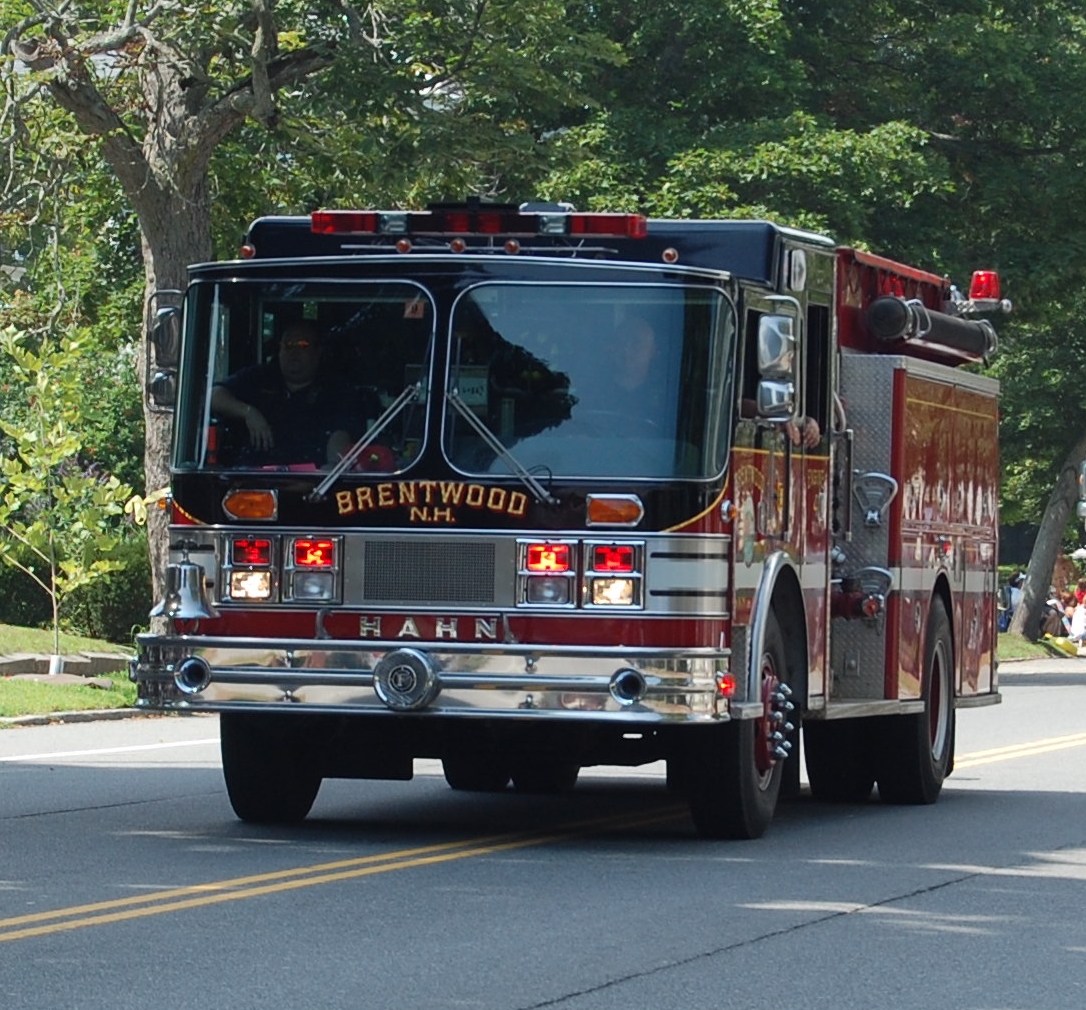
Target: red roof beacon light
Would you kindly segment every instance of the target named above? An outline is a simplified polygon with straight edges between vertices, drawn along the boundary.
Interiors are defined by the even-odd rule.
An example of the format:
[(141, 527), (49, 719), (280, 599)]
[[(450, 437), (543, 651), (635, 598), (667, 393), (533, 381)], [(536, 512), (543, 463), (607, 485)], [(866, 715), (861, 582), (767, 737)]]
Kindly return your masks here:
[(999, 274), (995, 271), (987, 270), (978, 270), (973, 273), (969, 291), (969, 298), (964, 304), (964, 311), (969, 312), (984, 312), (1001, 311), (1006, 314), (1012, 311), (1011, 300), (1002, 298)]
[(1001, 297), (1001, 291), (999, 275), (996, 271), (978, 270), (973, 273), (970, 288), (969, 296), (971, 300), (993, 300), (998, 301)]

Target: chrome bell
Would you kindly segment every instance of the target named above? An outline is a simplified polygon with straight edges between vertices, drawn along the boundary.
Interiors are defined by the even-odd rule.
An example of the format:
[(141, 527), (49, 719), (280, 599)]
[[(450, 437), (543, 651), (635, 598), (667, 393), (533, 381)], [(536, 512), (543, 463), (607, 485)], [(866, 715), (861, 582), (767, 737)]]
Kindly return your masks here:
[(166, 567), (166, 585), (165, 598), (150, 611), (150, 617), (163, 616), (178, 619), (217, 618), (219, 615), (206, 596), (202, 566), (187, 560)]

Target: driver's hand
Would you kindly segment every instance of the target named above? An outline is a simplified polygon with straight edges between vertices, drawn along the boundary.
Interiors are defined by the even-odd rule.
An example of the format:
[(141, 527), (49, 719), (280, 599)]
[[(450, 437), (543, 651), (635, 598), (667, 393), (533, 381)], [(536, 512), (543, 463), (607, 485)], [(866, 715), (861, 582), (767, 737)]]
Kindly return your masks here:
[(248, 406), (244, 415), (244, 419), (249, 433), (250, 444), (256, 449), (265, 450), (272, 448), (274, 443), (271, 426), (260, 412), (252, 406)]
[(785, 423), (784, 428), (787, 435), (792, 442), (797, 447), (801, 445), (806, 448), (813, 448), (819, 443), (821, 435), (818, 423), (812, 417), (803, 417), (798, 425), (791, 421)]

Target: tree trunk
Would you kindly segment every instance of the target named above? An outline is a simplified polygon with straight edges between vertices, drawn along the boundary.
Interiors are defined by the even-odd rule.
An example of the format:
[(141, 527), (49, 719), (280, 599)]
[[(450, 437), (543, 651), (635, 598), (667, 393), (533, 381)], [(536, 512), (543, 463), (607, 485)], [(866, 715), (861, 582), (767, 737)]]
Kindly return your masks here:
[[(213, 53), (182, 54), (153, 35), (149, 27), (159, 8), (137, 22), (132, 4), (124, 21), (110, 32), (85, 36), (77, 12), (51, 12), (48, 35), (38, 35), (41, 18), (28, 18), (10, 32), (3, 52), (16, 45), (20, 64), (40, 74), (58, 106), (71, 115), (81, 130), (96, 141), (137, 213), (141, 229), (145, 277), (144, 330), (137, 357), (138, 380), (142, 389), (146, 376), (148, 335), (157, 311), (185, 288), (188, 264), (209, 260), (212, 254), (209, 161), (218, 144), (250, 115), (266, 125), (275, 120), (275, 96), (279, 89), (329, 68), (337, 57), (336, 45), (318, 44), (279, 52), (272, 1), (252, 0), (258, 28), (252, 40), (251, 71), (214, 96), (198, 68), (213, 60)], [(144, 54), (138, 61), (143, 133), (110, 104), (109, 93), (100, 90), (95, 58), (109, 52), (124, 53), (125, 66), (135, 51)], [(172, 415), (151, 410), (144, 392), (146, 494), (168, 487)], [(148, 510), (149, 544), (155, 600), (161, 599), (167, 551), (168, 514), (158, 507)], [(342, 7), (350, 22), (352, 43), (378, 45), (359, 31), (360, 16), (348, 3)]]
[[(136, 202), (142, 233), (143, 257), (145, 268), (144, 336), (137, 357), (138, 379), (142, 387), (146, 375), (149, 334), (157, 311), (165, 306), (178, 305), (187, 282), (188, 264), (210, 260), (212, 245), (209, 228), (210, 210), (205, 179), (201, 181), (186, 195), (173, 190), (160, 191)], [(144, 411), (146, 430), (145, 457), (146, 495), (170, 486), (169, 461), (173, 414), (152, 409), (145, 392)], [(154, 600), (160, 600), (164, 592), (163, 580), (168, 552), (168, 511), (153, 505), (148, 513), (148, 536)]]
[(1054, 568), (1061, 549), (1063, 536), (1078, 497), (1078, 484), (1079, 468), (1086, 455), (1086, 433), (1084, 433), (1066, 456), (1045, 510), (1027, 568), (1021, 603), (1016, 609), (1009, 628), (1010, 632), (1020, 634), (1034, 642), (1041, 636), (1040, 623), (1044, 606), (1048, 598)]

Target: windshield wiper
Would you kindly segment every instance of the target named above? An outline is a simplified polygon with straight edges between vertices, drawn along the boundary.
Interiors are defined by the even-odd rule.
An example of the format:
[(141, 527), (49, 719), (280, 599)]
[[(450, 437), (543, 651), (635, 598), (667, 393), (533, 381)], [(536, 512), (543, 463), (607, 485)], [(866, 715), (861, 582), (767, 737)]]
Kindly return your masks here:
[(458, 389), (448, 389), (446, 393), (446, 399), (484, 441), (512, 470), (515, 476), (541, 501), (554, 506), (558, 501), (516, 458), (501, 441), (477, 416), (461, 397)]
[(373, 424), (340, 459), (322, 480), (305, 498), (309, 501), (321, 501), (336, 480), (354, 464), (362, 453), (406, 406), (420, 398), (422, 391), (422, 383), (418, 382), (405, 388)]

